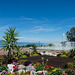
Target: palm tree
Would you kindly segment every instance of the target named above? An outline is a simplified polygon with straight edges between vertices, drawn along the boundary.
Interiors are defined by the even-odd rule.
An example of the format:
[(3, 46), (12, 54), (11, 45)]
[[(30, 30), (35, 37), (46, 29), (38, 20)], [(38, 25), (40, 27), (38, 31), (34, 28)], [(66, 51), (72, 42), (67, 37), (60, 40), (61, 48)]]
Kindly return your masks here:
[(16, 43), (18, 40), (16, 37), (20, 36), (18, 34), (20, 33), (16, 32), (15, 33), (15, 28), (11, 27), (8, 27), (10, 28), (6, 30), (8, 31), (5, 33), (10, 35), (11, 42), (11, 46), (13, 50), (15, 48), (13, 47), (17, 44)]
[(20, 46), (16, 46), (17, 54), (18, 60), (19, 58), (19, 57), (21, 53), (20, 54), (21, 47)]
[(11, 27), (10, 26), (8, 30), (7, 28), (7, 32), (3, 33), (6, 35), (2, 37), (5, 39), (3, 40), (2, 41), (5, 46), (6, 47), (2, 47), (6, 50), (8, 50), (8, 58), (11, 59), (11, 50), (14, 50), (14, 47), (16, 47), (16, 43), (18, 39), (16, 37), (18, 36), (18, 32), (15, 32), (15, 28)]
[(32, 46), (34, 51), (33, 52), (37, 53), (36, 48), (37, 47), (34, 43)]
[(3, 36), (4, 40), (2, 40), (3, 45), (6, 45), (2, 48), (7, 51), (8, 49), (9, 51), (8, 52), (8, 56), (10, 59), (11, 55), (11, 48), (12, 50), (10, 42), (11, 40), (9, 35), (7, 33), (6, 36)]

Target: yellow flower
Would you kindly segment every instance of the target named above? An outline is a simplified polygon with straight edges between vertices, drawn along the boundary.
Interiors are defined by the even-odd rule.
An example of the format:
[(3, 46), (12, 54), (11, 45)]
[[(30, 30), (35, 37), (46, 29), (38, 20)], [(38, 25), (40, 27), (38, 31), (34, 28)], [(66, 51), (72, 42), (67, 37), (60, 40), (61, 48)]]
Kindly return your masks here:
[(36, 65), (39, 65), (41, 63), (37, 62), (36, 61)]
[(60, 68), (56, 68), (52, 70), (54, 72)]
[(66, 63), (69, 65), (72, 65), (72, 63), (70, 62)]
[(52, 69), (55, 67), (51, 66), (51, 70)]

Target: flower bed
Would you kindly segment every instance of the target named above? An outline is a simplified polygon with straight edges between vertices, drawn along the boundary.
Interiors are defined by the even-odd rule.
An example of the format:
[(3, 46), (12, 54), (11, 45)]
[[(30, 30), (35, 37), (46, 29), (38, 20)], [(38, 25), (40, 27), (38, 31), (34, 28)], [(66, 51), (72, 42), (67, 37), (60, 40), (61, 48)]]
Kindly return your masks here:
[[(73, 62), (73, 59), (69, 58), (56, 57), (48, 56), (35, 56), (35, 57), (21, 58), (23, 59), (19, 60), (16, 62), (10, 63), (12, 64), (9, 64), (14, 66), (11, 68), (9, 66), (9, 69), (7, 69), (8, 64), (4, 64), (3, 66), (0, 66), (0, 74), (3, 75), (1, 74), (8, 75), (16, 75), (14, 74), (19, 75), (35, 75), (33, 74), (38, 75), (75, 75), (74, 71), (75, 69), (75, 62)], [(60, 66), (62, 64), (59, 64), (59, 60), (61, 63), (61, 60), (64, 60), (62, 62), (63, 64), (66, 60), (68, 62), (66, 64), (68, 65), (64, 67), (66, 68), (63, 67), (62, 69), (61, 66), (57, 67), (57, 66), (55, 68), (55, 65), (57, 65), (56, 61), (57, 61)], [(54, 65), (53, 65), (49, 62), (52, 62), (54, 64), (56, 64)], [(33, 60), (31, 61), (31, 62), (27, 60), (31, 60), (29, 59)], [(41, 61), (39, 64), (39, 59)], [(34, 61), (36, 62), (34, 63), (35, 62), (32, 63), (32, 61)], [(10, 69), (12, 69), (13, 67), (13, 70)], [(53, 61), (54, 59), (54, 63)]]

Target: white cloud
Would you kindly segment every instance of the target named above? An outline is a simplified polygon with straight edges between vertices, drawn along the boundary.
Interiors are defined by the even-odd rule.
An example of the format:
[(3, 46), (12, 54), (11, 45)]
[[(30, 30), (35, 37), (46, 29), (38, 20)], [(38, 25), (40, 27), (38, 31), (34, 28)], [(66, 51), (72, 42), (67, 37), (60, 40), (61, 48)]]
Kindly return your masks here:
[(20, 17), (18, 18), (0, 18), (0, 21), (11, 21), (15, 20), (14, 21), (16, 20), (23, 21), (21, 20), (26, 21), (32, 21), (36, 19), (24, 17)]
[(68, 27), (75, 27), (75, 25), (67, 25), (69, 26), (65, 26)]
[(60, 28), (44, 28), (41, 26), (37, 26), (35, 27), (31, 30), (26, 31), (29, 32), (33, 32), (37, 33), (38, 32), (43, 32), (41, 31), (45, 32), (56, 31), (62, 29)]
[(32, 31), (46, 31), (44, 32), (50, 31), (54, 31), (54, 29), (50, 29), (40, 28)]
[(16, 18), (16, 20), (24, 20), (31, 21), (35, 19), (32, 18), (20, 17), (21, 18)]
[(41, 26), (37, 26), (33, 28), (34, 29), (27, 32), (41, 32), (41, 31), (45, 32), (54, 31), (54, 29), (50, 28), (52, 29), (44, 28)]

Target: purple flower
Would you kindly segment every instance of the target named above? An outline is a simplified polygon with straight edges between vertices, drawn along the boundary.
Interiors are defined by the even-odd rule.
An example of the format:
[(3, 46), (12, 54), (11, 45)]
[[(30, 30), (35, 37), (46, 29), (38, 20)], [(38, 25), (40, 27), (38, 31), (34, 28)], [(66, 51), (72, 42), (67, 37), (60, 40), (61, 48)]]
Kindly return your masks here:
[(64, 75), (69, 75), (66, 73), (61, 73)]
[(8, 72), (10, 72), (9, 69)]
[(4, 70), (1, 72), (6, 73), (6, 71)]
[(1, 72), (0, 72), (0, 75), (3, 73)]
[(14, 65), (18, 65), (18, 63), (14, 62), (13, 63)]
[(30, 67), (32, 64), (29, 64)]

